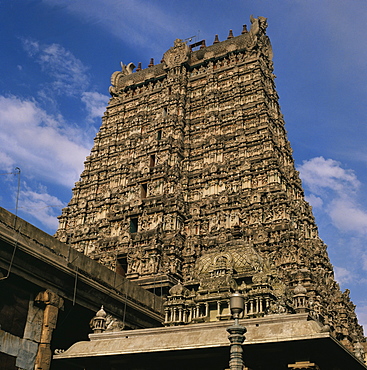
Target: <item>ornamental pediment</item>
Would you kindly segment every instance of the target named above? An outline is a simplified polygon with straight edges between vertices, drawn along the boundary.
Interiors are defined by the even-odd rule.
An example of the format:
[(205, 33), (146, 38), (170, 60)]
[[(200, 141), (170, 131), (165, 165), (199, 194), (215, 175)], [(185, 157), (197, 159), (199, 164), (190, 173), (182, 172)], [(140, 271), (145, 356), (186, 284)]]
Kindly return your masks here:
[(212, 276), (219, 273), (219, 271), (227, 271), (234, 275), (253, 274), (263, 269), (264, 262), (260, 255), (255, 250), (252, 246), (243, 244), (238, 246), (237, 244), (223, 248), (217, 248), (207, 252), (196, 261), (195, 267), (196, 275), (195, 277), (200, 280), (206, 276)]

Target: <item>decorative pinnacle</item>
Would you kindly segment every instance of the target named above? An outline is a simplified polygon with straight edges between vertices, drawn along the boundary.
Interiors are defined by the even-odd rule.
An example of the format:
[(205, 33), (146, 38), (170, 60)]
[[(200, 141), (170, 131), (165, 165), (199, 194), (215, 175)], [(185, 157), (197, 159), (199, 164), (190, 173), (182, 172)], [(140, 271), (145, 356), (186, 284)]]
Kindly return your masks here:
[(148, 66), (149, 67), (155, 66), (154, 65), (154, 58), (152, 58), (151, 57), (150, 62)]
[(227, 38), (228, 39), (230, 39), (234, 37), (233, 34), (233, 33), (232, 29), (229, 30), (229, 34)]
[(243, 27), (242, 33), (240, 34), (248, 33), (247, 26), (248, 25), (244, 24)]
[(106, 313), (104, 310), (104, 306), (102, 305), (100, 310), (96, 313), (96, 317), (106, 317), (107, 314)]
[(139, 61), (138, 66), (136, 70), (136, 72), (143, 70), (142, 69), (142, 63), (140, 62)]
[(215, 35), (215, 39), (213, 43), (214, 44), (221, 42), (219, 40), (218, 34)]

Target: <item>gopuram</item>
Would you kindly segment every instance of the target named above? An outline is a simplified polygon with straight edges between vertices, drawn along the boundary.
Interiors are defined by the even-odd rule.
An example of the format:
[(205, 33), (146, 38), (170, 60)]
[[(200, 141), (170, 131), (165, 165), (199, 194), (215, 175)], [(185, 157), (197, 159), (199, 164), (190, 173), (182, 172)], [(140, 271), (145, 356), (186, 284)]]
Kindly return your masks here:
[[(209, 324), (230, 325), (229, 296), (237, 290), (246, 298), (243, 319), (250, 324), (282, 317), (284, 327), (292, 317), (304, 317), (304, 323), (317, 323), (317, 333), (334, 341), (353, 357), (360, 368), (364, 368), (366, 341), (347, 290), (342, 293), (336, 281), (325, 245), (319, 237), (311, 207), (305, 200), (300, 177), (296, 170), (279, 105), (274, 80), (271, 44), (266, 34), (267, 18), (252, 18), (249, 32), (245, 25), (240, 36), (234, 36), (231, 29), (226, 40), (220, 42), (216, 34), (213, 45), (207, 46), (204, 40), (191, 45), (177, 39), (158, 65), (152, 59), (148, 67), (122, 64), (122, 70), (112, 74), (110, 91), (111, 97), (90, 155), (85, 162), (85, 168), (73, 191), (72, 199), (59, 218), (58, 239), (156, 294), (165, 297), (165, 326), (188, 334), (201, 324), (204, 331)], [(286, 364), (293, 369), (347, 369), (318, 363), (310, 356)], [(253, 370), (268, 368), (254, 361)], [(284, 369), (274, 361), (272, 369)], [(263, 338), (253, 340), (264, 341), (268, 339), (264, 330)]]

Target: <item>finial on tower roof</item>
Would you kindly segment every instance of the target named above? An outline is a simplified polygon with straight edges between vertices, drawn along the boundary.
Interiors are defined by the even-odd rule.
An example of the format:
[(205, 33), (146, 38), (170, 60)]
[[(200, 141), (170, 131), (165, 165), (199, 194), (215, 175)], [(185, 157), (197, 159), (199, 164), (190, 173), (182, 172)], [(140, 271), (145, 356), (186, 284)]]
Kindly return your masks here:
[(229, 33), (227, 39), (230, 39), (234, 37), (233, 34), (232, 28), (231, 30), (230, 28)]
[(215, 35), (215, 39), (213, 43), (214, 44), (221, 42), (219, 40), (218, 34)]
[(151, 57), (150, 62), (148, 66), (149, 67), (155, 66), (154, 65), (154, 58), (152, 58)]
[(95, 317), (91, 320), (90, 325), (94, 333), (101, 333), (105, 331), (106, 329), (107, 313), (104, 310), (103, 305), (102, 305), (100, 310), (96, 313)]
[(138, 66), (136, 70), (136, 72), (143, 70), (142, 69), (142, 63), (140, 62), (139, 61)]
[(242, 34), (247, 33), (248, 33), (247, 26), (245, 23), (243, 26)]

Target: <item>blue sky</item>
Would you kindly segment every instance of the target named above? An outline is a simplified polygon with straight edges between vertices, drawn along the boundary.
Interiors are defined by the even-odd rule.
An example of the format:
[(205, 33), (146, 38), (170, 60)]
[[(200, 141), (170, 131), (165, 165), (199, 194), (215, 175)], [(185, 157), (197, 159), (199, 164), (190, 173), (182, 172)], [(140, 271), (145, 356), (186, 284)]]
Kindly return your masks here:
[(366, 40), (367, 0), (342, 1), (310, 0), (220, 0), (185, 1), (117, 0), (0, 0), (0, 179), (0, 206), (15, 212), (17, 185), (16, 166), (22, 170), (18, 215), (52, 235), (57, 227), (57, 216), (70, 199), (72, 187), (83, 169), (83, 161), (89, 153), (107, 101), (111, 74), (120, 68), (120, 63), (141, 62), (145, 68), (153, 57), (157, 63), (176, 38), (185, 39), (195, 35), (194, 40), (206, 39), (209, 46), (217, 33), (221, 41), (226, 39), (230, 28), (236, 35), (240, 34), (243, 24), (249, 24), (250, 15), (268, 17), (268, 31), (273, 47), (277, 90), (297, 168), (300, 172), (307, 198), (313, 207), (321, 238), (325, 241), (341, 287), (350, 289), (361, 322), (367, 331), (367, 125), (367, 44)]

